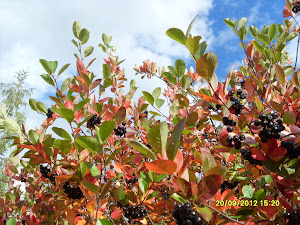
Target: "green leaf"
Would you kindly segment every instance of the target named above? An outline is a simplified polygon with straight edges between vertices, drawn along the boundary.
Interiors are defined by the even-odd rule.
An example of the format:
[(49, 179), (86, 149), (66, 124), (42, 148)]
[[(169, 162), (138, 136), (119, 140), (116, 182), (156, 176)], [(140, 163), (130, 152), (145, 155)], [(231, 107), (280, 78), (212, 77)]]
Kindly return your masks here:
[(213, 53), (212, 52), (208, 52), (199, 59), (196, 64), (196, 68), (197, 72), (201, 77), (205, 79), (209, 82), (211, 81), (212, 77), (214, 74), (218, 64), (218, 60), (217, 56)]
[(223, 20), (229, 27), (234, 28), (235, 28), (235, 24), (230, 18), (226, 18)]
[(75, 139), (75, 142), (81, 146), (87, 149), (91, 152), (96, 153), (100, 153), (100, 148), (98, 140), (94, 137), (90, 136), (80, 136)]
[(119, 186), (115, 191), (115, 194), (114, 192), (116, 200), (119, 201), (123, 200), (125, 196), (124, 187), (123, 186)]
[(52, 69), (52, 73), (56, 73), (55, 72), (57, 68), (58, 62), (56, 61), (49, 61), (50, 64)]
[(257, 36), (259, 33), (259, 31), (257, 27), (252, 25), (250, 27), (250, 33), (253, 37), (257, 37)]
[(245, 27), (240, 28), (238, 33), (241, 40), (244, 41), (247, 36), (248, 32), (248, 27), (244, 26)]
[(84, 162), (81, 162), (80, 165), (81, 177), (84, 177), (86, 173), (87, 167)]
[(53, 111), (60, 115), (70, 123), (73, 121), (74, 117), (74, 111), (70, 109), (64, 108), (57, 108), (53, 107), (51, 108), (52, 110)]
[(155, 101), (160, 95), (161, 93), (161, 87), (158, 87), (154, 89), (152, 93), (152, 95)]
[(290, 111), (286, 111), (285, 113), (284, 111), (283, 118), (284, 123), (288, 124), (292, 125), (290, 124), (295, 124), (296, 122), (296, 116), (294, 112)]
[(42, 113), (47, 113), (47, 111), (48, 113), (47, 108), (45, 104), (41, 102), (37, 102), (37, 104), (36, 105), (38, 110)]
[(95, 185), (94, 184), (87, 181), (81, 181), (81, 182), (83, 185), (85, 187), (90, 191), (96, 194), (98, 194), (99, 190), (99, 187)]
[(246, 186), (243, 186), (242, 191), (243, 195), (247, 198), (252, 199), (254, 195), (254, 192), (252, 187), (248, 185), (244, 185)]
[(78, 43), (73, 39), (72, 38), (72, 43), (79, 49)]
[(102, 35), (102, 39), (104, 44), (107, 45), (111, 42), (112, 38), (113, 37), (108, 35), (104, 33)]
[(163, 174), (161, 174), (159, 175), (154, 178), (155, 183), (156, 182), (158, 182), (162, 180), (168, 176), (169, 175)]
[(270, 42), (272, 42), (274, 40), (277, 30), (277, 26), (275, 24), (271, 24), (268, 30), (268, 34)]
[(52, 130), (59, 136), (69, 141), (72, 141), (72, 139), (68, 132), (61, 128), (55, 127), (53, 127)]
[(262, 200), (263, 200), (267, 197), (266, 196), (264, 189), (261, 189), (259, 190), (255, 193), (254, 198), (259, 201)]
[(152, 127), (148, 133), (147, 138), (151, 146), (155, 149), (162, 155), (166, 148), (167, 141), (168, 135), (168, 127), (166, 122), (165, 121)]
[(192, 55), (196, 55), (195, 54), (199, 48), (199, 41), (201, 40), (201, 36), (197, 36), (195, 37), (191, 37), (187, 38), (186, 43), (187, 48), (188, 48)]
[(116, 125), (115, 121), (106, 121), (101, 124), (100, 128), (97, 127), (96, 129), (97, 135), (99, 139), (101, 144), (106, 143), (109, 138), (114, 130), (114, 129)]
[(281, 84), (283, 84), (285, 81), (285, 76), (284, 71), (280, 65), (276, 64), (275, 65), (275, 72), (276, 76)]
[(268, 45), (270, 41), (268, 36), (264, 34), (260, 33), (262, 34), (258, 34), (257, 39), (262, 42), (266, 44), (267, 45)]
[(110, 78), (111, 74), (111, 69), (109, 65), (105, 64), (103, 64), (103, 77), (106, 81), (106, 79)]
[(31, 98), (29, 100), (29, 104), (33, 110), (37, 111), (37, 103), (35, 99)]
[(300, 86), (300, 72), (298, 71), (294, 73), (291, 80), (292, 80), (292, 81), (296, 86)]
[(128, 138), (124, 139), (131, 147), (136, 148), (134, 149), (145, 155), (153, 160), (156, 160), (156, 155), (145, 145), (137, 141), (128, 139), (126, 139)]
[(84, 57), (86, 57), (92, 54), (94, 49), (94, 47), (90, 46), (89, 46), (85, 48), (84, 53)]
[(183, 118), (178, 122), (174, 128), (174, 130), (172, 131), (170, 139), (168, 141), (166, 151), (167, 151), (167, 155), (169, 160), (174, 160), (177, 153), (178, 149), (180, 145), (180, 139), (186, 123), (186, 118)]
[(39, 133), (38, 135), (37, 131), (31, 129), (30, 131), (29, 129), (28, 136), (31, 142), (35, 144), (39, 142), (39, 137), (40, 139)]
[(263, 107), (263, 105), (261, 101), (258, 97), (259, 96), (255, 96), (255, 102), (256, 106), (260, 113), (261, 111), (262, 113)]
[(154, 103), (154, 99), (152, 95), (148, 92), (144, 91), (142, 91), (142, 92), (144, 96), (143, 96), (146, 101), (148, 101), (152, 106)]
[(165, 100), (161, 99), (156, 99), (155, 102), (157, 107), (159, 108), (164, 104)]
[(205, 41), (201, 43), (200, 43), (199, 47), (195, 54), (195, 56), (196, 60), (197, 60), (204, 55), (207, 47), (206, 41)]
[(106, 160), (104, 164), (104, 166), (108, 165), (109, 162), (120, 152), (122, 148), (117, 148), (119, 149), (115, 149), (109, 156)]
[(76, 112), (81, 109), (83, 108), (83, 106), (87, 104), (90, 100), (91, 99), (83, 99), (82, 101), (77, 104), (74, 108), (74, 112)]
[(48, 61), (44, 59), (41, 59), (39, 60), (41, 64), (48, 74), (52, 74), (53, 72), (52, 65)]
[(100, 171), (96, 166), (89, 162), (85, 161), (84, 162), (85, 166), (88, 168), (92, 176), (96, 178), (96, 179), (100, 179)]
[(175, 68), (178, 78), (180, 78), (184, 75), (185, 71), (186, 68), (185, 63), (183, 60), (177, 59), (179, 60), (176, 60), (175, 64)]
[(70, 83), (72, 82), (73, 78), (74, 77), (69, 77), (62, 83), (61, 90), (63, 94), (67, 89)]
[(193, 20), (191, 22), (188, 27), (186, 34), (186, 38), (188, 38), (190, 36), (190, 32), (195, 21), (199, 15), (197, 14)]
[(87, 29), (83, 28), (80, 32), (79, 35), (79, 39), (82, 45), (84, 45), (89, 39), (89, 31)]
[(43, 74), (41, 75), (40, 75), (47, 83), (55, 87), (54, 81), (53, 80), (49, 74)]
[(113, 225), (111, 222), (105, 219), (98, 219), (97, 223), (95, 224), (98, 225)]
[(238, 29), (240, 29), (245, 26), (246, 22), (247, 24), (247, 19), (248, 18), (245, 17), (241, 18), (238, 22)]
[(191, 86), (192, 79), (189, 75), (185, 75), (187, 76), (183, 76), (180, 80), (180, 84), (181, 86), (185, 91), (189, 86)]
[(177, 81), (176, 76), (169, 72), (164, 72), (162, 75), (162, 77), (166, 78), (169, 82), (176, 85), (177, 83)]
[(6, 225), (16, 225), (16, 219), (14, 218), (9, 219), (6, 223)]
[(176, 28), (171, 28), (166, 31), (167, 36), (183, 45), (185, 45), (186, 41), (186, 38), (184, 34), (180, 29)]
[(253, 43), (255, 47), (260, 54), (262, 54), (263, 50), (263, 46), (257, 41), (253, 41)]
[(145, 195), (149, 186), (150, 180), (148, 176), (147, 175), (146, 176), (144, 172), (141, 172), (141, 174), (144, 173), (144, 175), (145, 176), (141, 177), (138, 179), (139, 183), (139, 187), (143, 194)]
[(81, 30), (81, 24), (79, 22), (75, 21), (73, 24), (73, 33), (76, 38), (79, 38), (79, 34)]
[(68, 154), (70, 151), (72, 147), (72, 142), (71, 142), (67, 140), (56, 140), (55, 142), (55, 146), (63, 152), (63, 153)]
[(171, 195), (171, 199), (172, 198), (181, 203), (185, 203), (186, 201), (186, 200), (176, 193), (174, 193)]
[(70, 65), (71, 64), (69, 64), (65, 64), (60, 70), (58, 74), (59, 77)]

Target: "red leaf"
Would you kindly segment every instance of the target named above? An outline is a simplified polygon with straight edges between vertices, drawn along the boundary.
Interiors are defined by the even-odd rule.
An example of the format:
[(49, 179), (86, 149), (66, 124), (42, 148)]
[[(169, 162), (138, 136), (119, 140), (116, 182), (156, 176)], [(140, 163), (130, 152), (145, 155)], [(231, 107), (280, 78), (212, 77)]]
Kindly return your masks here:
[(34, 146), (28, 145), (18, 145), (18, 147), (22, 148), (26, 148), (32, 150), (37, 151), (37, 150)]
[(252, 148), (252, 157), (257, 160), (263, 161), (267, 161), (268, 159), (261, 151), (256, 148)]
[(82, 90), (80, 86), (76, 84), (70, 84), (69, 87), (70, 90), (77, 93), (80, 93)]
[(185, 180), (181, 178), (177, 178), (173, 180), (173, 183), (174, 181), (173, 186), (175, 190), (175, 192), (182, 191), (184, 195), (189, 196), (191, 196), (191, 184)]
[(177, 167), (176, 163), (174, 161), (168, 160), (155, 160), (151, 162), (145, 162), (145, 165), (147, 169), (153, 172), (160, 174), (164, 174), (171, 175), (176, 171)]
[(278, 161), (282, 159), (286, 153), (287, 151), (286, 149), (280, 146), (276, 148), (275, 147), (274, 151), (273, 151), (269, 154), (267, 155), (269, 156), (271, 160)]
[(72, 101), (71, 100), (67, 100), (67, 103), (66, 101), (65, 105), (67, 109), (72, 109)]
[(119, 209), (114, 210), (111, 214), (111, 218), (114, 219), (118, 219), (122, 216), (123, 210)]
[(198, 185), (198, 192), (200, 196), (199, 195), (198, 201), (203, 202), (207, 201), (208, 200), (214, 196), (220, 188), (223, 180), (222, 181), (222, 176), (214, 174), (215, 175), (210, 175), (203, 178)]
[(222, 146), (227, 147), (228, 147), (228, 142), (226, 140), (227, 136), (228, 138), (228, 133), (227, 128), (224, 128), (219, 134), (219, 139)]

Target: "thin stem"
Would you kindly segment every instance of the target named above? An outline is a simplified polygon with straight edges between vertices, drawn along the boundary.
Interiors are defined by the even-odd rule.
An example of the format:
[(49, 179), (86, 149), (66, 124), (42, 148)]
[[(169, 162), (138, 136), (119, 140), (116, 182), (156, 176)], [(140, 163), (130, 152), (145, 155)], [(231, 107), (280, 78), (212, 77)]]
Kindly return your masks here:
[[(297, 47), (296, 54), (296, 58), (295, 62), (294, 71), (296, 71), (297, 62), (298, 58), (298, 52), (300, 40), (300, 32), (299, 30), (298, 35)], [(297, 23), (298, 27), (299, 25), (297, 21), (293, 15), (291, 16), (295, 19), (293, 20)]]
[(245, 225), (243, 224), (246, 224), (242, 222), (232, 218), (229, 216), (221, 212), (214, 208), (209, 205), (206, 204), (204, 205), (211, 209), (215, 211), (217, 213), (230, 220), (235, 222), (236, 223)]

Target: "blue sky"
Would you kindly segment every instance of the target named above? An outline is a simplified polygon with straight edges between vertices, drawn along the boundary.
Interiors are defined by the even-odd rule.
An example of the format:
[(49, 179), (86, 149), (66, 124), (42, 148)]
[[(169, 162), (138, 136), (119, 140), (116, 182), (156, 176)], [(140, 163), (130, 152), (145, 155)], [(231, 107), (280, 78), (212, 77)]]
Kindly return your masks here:
[[(169, 38), (165, 33), (167, 29), (174, 27), (182, 29), (185, 33), (189, 24), (194, 17), (199, 14), (191, 32), (192, 35), (201, 35), (208, 44), (208, 51), (212, 51), (219, 57), (219, 63), (216, 74), (222, 82), (233, 64), (239, 66), (245, 55), (239, 45), (237, 37), (223, 21), (224, 17), (237, 20), (243, 17), (248, 17), (248, 26), (255, 25), (260, 29), (264, 26), (273, 23), (283, 23), (282, 11), (285, 4), (285, 0), (238, 0), (165, 0), (123, 1), (119, 0), (113, 1), (92, 0), (85, 3), (79, 0), (52, 1), (16, 0), (1, 0), (0, 7), (0, 28), (1, 32), (0, 39), (0, 81), (5, 83), (15, 81), (14, 73), (22, 69), (27, 69), (30, 75), (25, 86), (29, 88), (36, 88), (32, 96), (38, 101), (42, 101), (50, 108), (54, 103), (47, 97), (55, 92), (40, 76), (44, 71), (39, 62), (40, 58), (52, 61), (58, 60), (58, 71), (65, 63), (71, 63), (69, 69), (59, 78), (59, 84), (68, 77), (76, 75), (76, 60), (72, 53), (77, 53), (76, 49), (71, 42), (73, 38), (72, 25), (75, 20), (79, 21), (83, 28), (87, 28), (90, 32), (90, 39), (87, 45), (91, 45), (95, 47), (94, 53), (86, 60), (85, 65), (94, 57), (98, 58), (90, 69), (101, 78), (104, 53), (97, 46), (102, 42), (101, 38), (102, 32), (113, 36), (111, 44), (118, 47), (116, 53), (120, 59), (127, 59), (121, 66), (126, 69), (126, 76), (128, 80), (135, 79), (139, 90), (135, 96), (141, 96), (141, 91), (145, 90), (150, 92), (159, 85), (163, 89), (167, 87), (158, 79), (140, 80), (133, 69), (135, 64), (142, 65), (143, 60), (149, 59), (155, 62), (160, 66), (174, 66), (175, 61), (180, 58), (186, 62), (187, 68), (193, 64), (187, 49)], [(46, 115), (39, 115), (30, 109), (25, 110), (28, 117), (26, 124), (28, 129), (39, 128)], [(294, 53), (290, 56), (295, 58), (295, 40), (288, 47)], [(248, 34), (247, 43), (253, 38)], [(167, 112), (168, 108), (164, 106), (162, 111)]]

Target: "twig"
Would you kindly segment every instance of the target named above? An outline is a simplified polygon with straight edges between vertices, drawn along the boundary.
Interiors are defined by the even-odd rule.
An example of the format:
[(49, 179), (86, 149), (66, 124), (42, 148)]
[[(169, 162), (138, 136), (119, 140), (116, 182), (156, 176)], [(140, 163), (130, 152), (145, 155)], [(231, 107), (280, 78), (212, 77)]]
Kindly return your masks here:
[(230, 220), (235, 222), (236, 223), (245, 225), (243, 224), (246, 224), (242, 222), (232, 218), (229, 216), (221, 212), (214, 208), (209, 205), (206, 204), (204, 205), (213, 210), (224, 217)]

